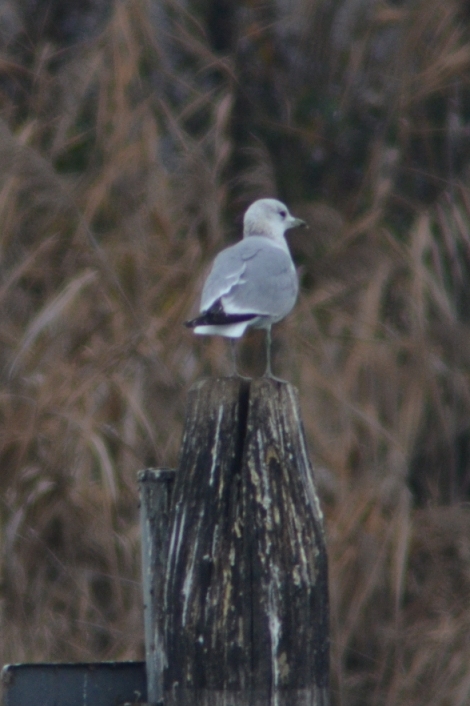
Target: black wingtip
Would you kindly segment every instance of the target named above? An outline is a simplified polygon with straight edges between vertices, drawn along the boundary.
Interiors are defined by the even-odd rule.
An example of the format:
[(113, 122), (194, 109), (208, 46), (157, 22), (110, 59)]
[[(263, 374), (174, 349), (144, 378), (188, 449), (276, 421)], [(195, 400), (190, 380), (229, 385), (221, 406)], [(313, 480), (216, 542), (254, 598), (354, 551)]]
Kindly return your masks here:
[(204, 312), (203, 314), (195, 319), (183, 322), (185, 327), (193, 329), (199, 326), (223, 326), (252, 320), (257, 318), (258, 314), (238, 314), (232, 315), (222, 314), (218, 312), (214, 314), (211, 312)]
[(186, 321), (185, 320), (184, 325), (189, 328), (195, 328), (198, 326), (208, 325), (213, 326), (223, 326), (252, 320), (258, 317), (258, 314), (228, 314), (224, 311), (220, 298), (207, 310), (202, 312), (199, 316), (192, 320)]

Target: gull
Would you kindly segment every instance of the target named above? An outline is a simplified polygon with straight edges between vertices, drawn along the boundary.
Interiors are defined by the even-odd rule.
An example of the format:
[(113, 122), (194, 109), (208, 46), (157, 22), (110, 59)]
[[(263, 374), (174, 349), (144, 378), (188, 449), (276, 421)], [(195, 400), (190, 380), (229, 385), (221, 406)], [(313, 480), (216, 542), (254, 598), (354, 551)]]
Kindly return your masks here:
[(267, 198), (255, 201), (245, 213), (243, 223), (243, 239), (234, 245), (222, 250), (216, 257), (202, 290), (199, 316), (184, 323), (200, 335), (217, 335), (227, 337), (233, 340), (242, 336), (248, 327), (266, 329), (266, 369), (264, 375), (272, 378), (271, 361), (271, 327), (289, 314), (296, 301), (299, 287), (297, 273), (285, 237), (286, 230), (299, 226), (306, 226), (305, 221), (292, 216), (286, 206), (278, 200)]

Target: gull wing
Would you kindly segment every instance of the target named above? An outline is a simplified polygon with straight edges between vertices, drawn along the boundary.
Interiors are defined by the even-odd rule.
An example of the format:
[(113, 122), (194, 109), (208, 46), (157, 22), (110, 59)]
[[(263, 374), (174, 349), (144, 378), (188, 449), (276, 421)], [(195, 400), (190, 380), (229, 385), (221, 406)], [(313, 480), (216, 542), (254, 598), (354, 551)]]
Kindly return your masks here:
[(207, 310), (218, 300), (229, 292), (236, 285), (241, 281), (246, 268), (246, 262), (239, 246), (245, 241), (242, 241), (224, 250), (217, 255), (204, 285), (201, 297), (200, 311), (202, 312)]
[(220, 300), (224, 311), (228, 314), (251, 314), (281, 318), (292, 309), (298, 294), (298, 280), (292, 260), (288, 251), (267, 238), (259, 236), (252, 236), (223, 251), (217, 256), (203, 289), (200, 311), (205, 312)]
[(238, 279), (222, 297), (222, 303), (225, 312), (233, 314), (250, 313), (275, 319), (281, 319), (289, 313), (295, 304), (298, 292), (298, 278), (289, 252), (266, 238), (254, 236), (245, 241), (241, 241), (240, 246), (250, 244), (249, 248), (240, 248), (243, 261), (245, 265), (243, 272)]

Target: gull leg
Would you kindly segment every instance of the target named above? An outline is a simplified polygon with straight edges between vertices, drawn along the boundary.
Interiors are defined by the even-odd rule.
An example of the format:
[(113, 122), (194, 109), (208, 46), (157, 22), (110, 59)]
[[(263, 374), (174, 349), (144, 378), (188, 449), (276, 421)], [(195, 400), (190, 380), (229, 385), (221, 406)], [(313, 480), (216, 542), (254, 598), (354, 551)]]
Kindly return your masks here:
[(240, 374), (237, 369), (236, 341), (236, 338), (230, 338), (231, 355), (232, 361), (232, 372), (231, 377), (236, 377), (240, 378), (244, 380), (250, 380), (251, 378), (246, 377)]
[(263, 376), (264, 377), (283, 383), (286, 382), (282, 379), (277, 377), (272, 374), (271, 361), (271, 327), (266, 329), (266, 369)]
[(234, 338), (230, 338), (231, 357), (232, 361), (232, 377), (234, 377), (238, 376), (237, 366), (236, 349), (236, 339)]
[(266, 368), (264, 373), (264, 377), (273, 378), (271, 366), (271, 325), (266, 330)]

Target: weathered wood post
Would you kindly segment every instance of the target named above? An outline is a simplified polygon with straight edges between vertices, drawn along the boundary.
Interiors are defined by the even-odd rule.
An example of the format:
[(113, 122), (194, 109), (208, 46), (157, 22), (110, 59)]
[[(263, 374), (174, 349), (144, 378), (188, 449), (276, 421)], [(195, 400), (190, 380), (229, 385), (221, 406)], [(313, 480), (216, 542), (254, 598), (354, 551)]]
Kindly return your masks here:
[(169, 517), (171, 492), (176, 471), (169, 469), (147, 469), (139, 473), (140, 508), (142, 559), (142, 571), (146, 657), (147, 701), (150, 706), (163, 703), (163, 683), (164, 651), (163, 636), (159, 627), (162, 621), (163, 604), (160, 599), (163, 589), (166, 568), (168, 539), (170, 526)]
[(171, 524), (165, 583), (161, 597), (164, 606), (159, 628), (165, 640), (164, 706), (326, 706), (328, 702), (328, 609), (327, 564), (322, 519), (307, 452), (295, 389), (289, 384), (265, 378), (251, 381), (235, 378), (201, 380), (190, 390), (180, 463), (176, 475), (172, 498)]

